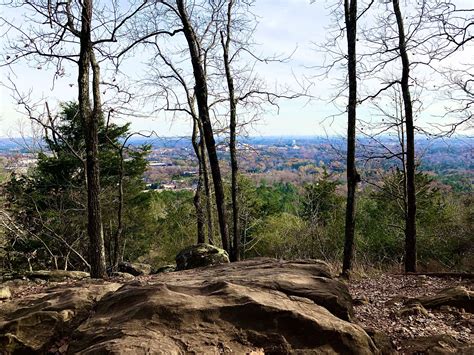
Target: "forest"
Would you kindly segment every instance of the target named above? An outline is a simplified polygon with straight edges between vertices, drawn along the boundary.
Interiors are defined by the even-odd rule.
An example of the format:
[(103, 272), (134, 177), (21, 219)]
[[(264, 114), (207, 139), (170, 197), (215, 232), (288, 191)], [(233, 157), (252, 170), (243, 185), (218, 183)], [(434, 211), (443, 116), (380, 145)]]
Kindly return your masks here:
[[(127, 265), (145, 265), (155, 272), (174, 265), (182, 251), (196, 244), (217, 247), (232, 263), (249, 269), (250, 276), (258, 263), (269, 266), (256, 257), (274, 258), (290, 268), (304, 260), (319, 260), (345, 283), (362, 273), (385, 272), (410, 275), (442, 273), (473, 275), (474, 198), (472, 194), (472, 159), (465, 168), (468, 174), (459, 179), (424, 170), (422, 142), (472, 135), (474, 92), (474, 8), (462, 0), (306, 1), (306, 12), (323, 4), (331, 23), (323, 37), (315, 38), (309, 49), (314, 57), (313, 64), (295, 72), (292, 83), (270, 81), (260, 73), (262, 67), (279, 68), (293, 65), (293, 48), (275, 48), (268, 55), (254, 38), (259, 24), (253, 0), (74, 1), (28, 0), (2, 2), (0, 67), (8, 72), (1, 83), (32, 128), (31, 133), (21, 132), (30, 141), (36, 164), (21, 172), (8, 170), (0, 159), (0, 255), (2, 276), (45, 270), (86, 272), (93, 279), (109, 280)], [(244, 158), (250, 127), (269, 111), (278, 111), (285, 102), (303, 102), (307, 105), (329, 105), (336, 110), (326, 118), (344, 123), (343, 145), (327, 147), (344, 161), (337, 169), (318, 162), (310, 169), (293, 162), (292, 168), (305, 173), (302, 181), (269, 178)], [(157, 191), (146, 187), (145, 176), (149, 173), (152, 147), (146, 140), (160, 135), (159, 131), (134, 129), (134, 119), (151, 113), (188, 124), (193, 133), (188, 137), (196, 172), (189, 172), (190, 188)], [(269, 352), (291, 352), (298, 342), (285, 333), (290, 347), (284, 351), (276, 337), (256, 340), (247, 334), (250, 343)], [(25, 67), (36, 69), (49, 81), (24, 89), (19, 80)], [(65, 101), (45, 94), (51, 85), (75, 94)], [(64, 346), (57, 336), (35, 350)], [(329, 88), (325, 102), (313, 91), (319, 84)], [(362, 341), (349, 349), (371, 349), (372, 340)], [(328, 311), (345, 320), (352, 318), (337, 307)], [(229, 266), (229, 280), (247, 286)], [(303, 5), (296, 1), (291, 7), (296, 13)], [(292, 296), (315, 297), (293, 291)], [(332, 344), (337, 354), (346, 351)], [(285, 160), (275, 150), (274, 159)], [(210, 278), (220, 276), (207, 269)], [(200, 354), (211, 350), (197, 347)], [(131, 143), (143, 138), (143, 145)], [(88, 348), (77, 345), (78, 352)]]

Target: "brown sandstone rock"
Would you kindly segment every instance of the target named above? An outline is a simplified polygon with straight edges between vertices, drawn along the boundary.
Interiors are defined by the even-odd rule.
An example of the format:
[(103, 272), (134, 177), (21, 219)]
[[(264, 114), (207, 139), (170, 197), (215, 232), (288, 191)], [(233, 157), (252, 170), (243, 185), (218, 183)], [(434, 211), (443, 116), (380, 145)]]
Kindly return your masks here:
[(74, 332), (70, 350), (79, 353), (139, 353), (145, 351), (164, 354), (173, 353), (249, 353), (263, 350), (267, 353), (342, 353), (365, 354), (375, 353), (376, 349), (370, 337), (358, 326), (337, 317), (336, 312), (348, 317), (352, 312), (351, 300), (345, 285), (327, 277), (328, 273), (323, 264), (314, 261), (288, 262), (269, 259), (256, 259), (247, 261), (179, 272), (156, 275), (151, 281), (130, 283), (101, 300), (96, 308), (96, 312)]
[(104, 353), (125, 354), (154, 353), (158, 354), (207, 353), (255, 353), (373, 354), (378, 351), (371, 339), (361, 327), (341, 318), (350, 319), (352, 314), (351, 298), (345, 285), (330, 278), (328, 269), (321, 263), (313, 261), (288, 262), (271, 259), (255, 259), (242, 262), (156, 275), (127, 283), (120, 288), (120, 284), (82, 282), (67, 288), (63, 285), (47, 289), (46, 293), (8, 302), (0, 307), (0, 347), (26, 352), (45, 352), (60, 339), (68, 338), (69, 344), (60, 343), (72, 354), (100, 354)]
[(404, 349), (406, 350), (406, 354), (430, 354), (434, 355), (455, 354), (461, 354), (469, 355), (474, 353), (474, 346), (457, 341), (453, 337), (443, 334), (445, 335), (439, 335), (423, 337), (416, 337), (412, 339), (408, 339), (404, 341)]
[(8, 286), (4, 286), (0, 285), (0, 300), (5, 300), (10, 298), (11, 296), (11, 292), (9, 287)]
[(108, 283), (100, 284), (86, 284), (69, 288), (55, 287), (49, 289), (47, 293), (36, 295), (32, 294), (20, 300), (3, 303), (0, 307), (0, 349), (4, 349), (8, 353), (12, 352), (26, 353), (44, 351), (46, 346), (50, 343), (52, 339), (61, 333), (75, 328), (88, 316), (94, 304), (108, 292), (117, 290), (121, 284)]
[(425, 296), (415, 299), (408, 300), (407, 302), (416, 302), (420, 303), (423, 307), (433, 309), (440, 308), (443, 306), (450, 306), (466, 310), (467, 312), (474, 313), (474, 291), (469, 290), (465, 287), (461, 286), (456, 286), (458, 287), (449, 288), (442, 290), (435, 295), (431, 296)]

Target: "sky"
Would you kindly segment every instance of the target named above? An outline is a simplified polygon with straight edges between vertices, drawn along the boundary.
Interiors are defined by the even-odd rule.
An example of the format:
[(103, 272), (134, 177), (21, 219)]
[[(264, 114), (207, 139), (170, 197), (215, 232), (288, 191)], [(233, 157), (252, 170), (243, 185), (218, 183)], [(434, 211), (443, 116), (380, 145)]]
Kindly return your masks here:
[[(260, 64), (257, 69), (259, 76), (272, 85), (289, 85), (295, 87), (295, 78), (299, 81), (311, 86), (312, 99), (304, 98), (293, 100), (279, 100), (279, 111), (271, 109), (260, 115), (258, 122), (247, 131), (251, 135), (269, 135), (273, 136), (342, 134), (345, 129), (345, 116), (329, 118), (340, 111), (329, 101), (334, 93), (333, 82), (316, 76), (317, 72), (313, 67), (321, 62), (321, 53), (317, 51), (315, 43), (322, 43), (329, 35), (328, 29), (331, 19), (325, 1), (293, 0), (257, 0), (254, 11), (260, 21), (255, 34), (255, 41), (258, 45), (259, 52), (268, 55), (276, 54), (293, 55), (286, 63)], [(60, 101), (72, 100), (77, 97), (76, 74), (72, 72), (53, 83), (51, 72), (30, 67), (24, 63), (11, 68), (0, 68), (0, 79), (3, 84), (0, 88), (0, 136), (18, 136), (20, 131), (28, 132), (29, 122), (11, 97), (10, 90), (3, 85), (10, 86), (8, 77), (12, 79), (22, 92), (31, 91), (32, 98), (38, 102), (46, 100), (51, 106)], [(129, 117), (122, 119), (132, 121), (132, 130), (154, 130), (161, 136), (182, 136), (190, 134), (190, 127), (187, 120), (172, 119), (161, 111), (144, 117)], [(17, 21), (21, 21), (20, 13), (10, 11)], [(132, 72), (141, 66), (128, 66)]]

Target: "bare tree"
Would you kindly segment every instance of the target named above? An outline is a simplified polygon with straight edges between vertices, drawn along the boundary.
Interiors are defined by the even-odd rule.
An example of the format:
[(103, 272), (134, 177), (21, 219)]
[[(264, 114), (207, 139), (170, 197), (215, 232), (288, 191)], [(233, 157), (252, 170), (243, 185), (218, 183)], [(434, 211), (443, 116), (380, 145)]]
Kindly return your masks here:
[(231, 69), (230, 47), (231, 37), (232, 8), (234, 4), (234, 0), (229, 0), (227, 8), (227, 19), (225, 29), (225, 33), (222, 29), (220, 33), (223, 52), (223, 59), (228, 90), (229, 98), (229, 105), (230, 121), (229, 125), (230, 131), (230, 144), (229, 142), (231, 165), (231, 184), (232, 204), (233, 230), (232, 259), (236, 261), (240, 260), (240, 237), (241, 239), (239, 220), (240, 216), (239, 212), (238, 193), (238, 165), (236, 144), (237, 114), (237, 102), (235, 92), (233, 76)]
[(83, 123), (86, 146), (86, 174), (88, 223), (89, 249), (89, 259), (92, 277), (101, 278), (106, 276), (106, 265), (100, 199), (100, 187), (98, 153), (98, 124), (103, 115), (101, 95), (101, 82), (100, 63), (96, 56), (98, 52), (102, 57), (105, 52), (100, 48), (115, 43), (129, 20), (148, 5), (146, 1), (121, 13), (115, 3), (109, 7), (94, 8), (93, 0), (59, 2), (53, 5), (50, 1), (37, 0), (25, 2), (11, 2), (6, 5), (24, 10), (29, 23), (25, 26), (17, 24), (2, 16), (2, 26), (7, 28), (8, 38), (4, 65), (11, 66), (23, 59), (32, 59), (36, 61), (38, 68), (54, 68), (54, 80), (62, 76), (66, 69), (65, 62), (71, 64), (78, 72), (77, 82), (78, 88), (79, 114)]
[(202, 50), (202, 46), (196, 33), (183, 0), (177, 0), (177, 9), (189, 50), (190, 57), (193, 69), (196, 90), (195, 91), (200, 121), (202, 122), (203, 132), (214, 185), (215, 199), (218, 215), (219, 227), (223, 248), (230, 253), (230, 248), (227, 221), (224, 192), (215, 139), (209, 111), (208, 94), (208, 86), (206, 77), (205, 64)]
[(357, 95), (356, 47), (357, 39), (357, 0), (344, 0), (344, 12), (347, 36), (347, 54), (348, 76), (349, 94), (347, 110), (348, 117), (347, 134), (347, 189), (344, 251), (343, 266), (342, 273), (347, 276), (352, 266), (355, 229), (355, 198), (357, 184), (360, 180), (359, 174), (357, 173), (355, 161), (356, 137), (356, 117)]
[(399, 44), (398, 48), (402, 63), (401, 87), (404, 105), (405, 126), (406, 140), (406, 178), (407, 208), (405, 224), (405, 272), (415, 272), (417, 260), (416, 253), (416, 208), (415, 167), (415, 133), (413, 115), (413, 109), (409, 83), (410, 69), (410, 64), (407, 51), (405, 32), (403, 21), (403, 16), (401, 12), (398, 0), (393, 0), (392, 3), (397, 23)]
[[(457, 51), (457, 47), (452, 45), (443, 32), (446, 27), (440, 25), (440, 21), (451, 5), (450, 1), (441, 2), (426, 0), (421, 1), (414, 7), (406, 7), (403, 11), (398, 0), (383, 3), (376, 25), (364, 31), (364, 40), (373, 49), (367, 53), (363, 76), (372, 75), (372, 80), (379, 81), (375, 93), (367, 94), (361, 102), (376, 99), (386, 91), (396, 86), (400, 87), (403, 99), (405, 147), (403, 153), (404, 165), (406, 172), (406, 190), (405, 239), (405, 272), (416, 272), (416, 202), (415, 179), (416, 172), (415, 147), (415, 132), (433, 134), (420, 125), (415, 126), (414, 122), (415, 118), (414, 107), (415, 101), (412, 97), (412, 89), (419, 90), (427, 87), (422, 78), (423, 74), (432, 76), (429, 80), (434, 80), (441, 64), (446, 58)], [(468, 37), (464, 35), (459, 45), (463, 45)], [(393, 74), (400, 71), (399, 75)]]

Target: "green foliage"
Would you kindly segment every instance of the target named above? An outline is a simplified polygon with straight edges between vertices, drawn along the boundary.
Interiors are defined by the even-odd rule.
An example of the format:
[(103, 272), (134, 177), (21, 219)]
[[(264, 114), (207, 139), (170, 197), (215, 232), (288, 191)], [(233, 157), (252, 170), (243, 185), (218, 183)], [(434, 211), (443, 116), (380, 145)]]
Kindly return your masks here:
[(259, 224), (254, 233), (255, 237), (246, 245), (246, 256), (267, 256), (277, 258), (293, 258), (300, 254), (300, 250), (304, 247), (303, 239), (307, 227), (305, 222), (299, 217), (289, 213), (285, 212), (268, 216), (263, 222)]
[(339, 183), (332, 180), (328, 173), (324, 173), (318, 180), (299, 189), (295, 185), (278, 183), (272, 186), (262, 183), (257, 187), (248, 178), (241, 186), (242, 202), (245, 211), (252, 211), (249, 218), (243, 219), (243, 237), (244, 253), (246, 257), (259, 256), (270, 256), (280, 258), (316, 258), (331, 259), (337, 256), (342, 242), (341, 236), (343, 211), (342, 198), (336, 190)]
[[(6, 186), (6, 193), (11, 214), (24, 232), (24, 236), (11, 235), (10, 254), (35, 253), (34, 261), (37, 267), (47, 268), (70, 267), (81, 269), (84, 265), (71, 250), (70, 246), (80, 254), (87, 258), (86, 208), (87, 202), (84, 163), (79, 157), (85, 156), (84, 130), (78, 114), (78, 105), (72, 102), (62, 105), (60, 119), (57, 125), (57, 133), (46, 135), (45, 140), (48, 150), (39, 153), (36, 167), (27, 175), (13, 176)], [(101, 176), (101, 198), (106, 246), (117, 229), (117, 212), (120, 157), (119, 148), (128, 133), (129, 124), (121, 126), (110, 123), (107, 128), (103, 119), (99, 123), (99, 160)], [(125, 215), (140, 214), (135, 210), (147, 207), (138, 196), (144, 188), (142, 177), (147, 165), (146, 159), (150, 146), (144, 146), (137, 149), (124, 149), (124, 197)], [(124, 232), (124, 236), (135, 228), (136, 219), (129, 219)], [(21, 258), (15, 261), (23, 262)]]
[(324, 169), (322, 176), (312, 183), (306, 184), (304, 186), (302, 205), (302, 217), (314, 224), (324, 225), (328, 224), (330, 220), (334, 218), (334, 214), (342, 204), (343, 200), (336, 192), (336, 188), (340, 183), (331, 179), (331, 176)]
[[(472, 225), (472, 205), (468, 206), (470, 201), (465, 196), (450, 192), (440, 190), (440, 186), (431, 176), (418, 172), (416, 176), (417, 202), (417, 240), (418, 256), (421, 267), (431, 264), (435, 261), (439, 266), (447, 268), (460, 267), (473, 251), (471, 238), (473, 234)], [(401, 261), (404, 254), (404, 218), (403, 173), (397, 169), (385, 175), (380, 189), (368, 191), (361, 196), (358, 201), (357, 218), (357, 251), (360, 262), (381, 265)]]
[[(76, 115), (77, 107), (74, 103), (64, 104), (59, 130), (62, 140), (57, 136), (45, 137), (49, 150), (38, 154), (38, 165), (27, 175), (13, 176), (5, 186), (7, 208), (14, 221), (25, 232), (17, 234), (3, 231), (8, 259), (11, 267), (26, 267), (27, 257), (37, 267), (63, 267), (67, 259), (68, 267), (80, 269), (85, 266), (65, 245), (64, 240), (82, 255), (87, 256), (85, 180), (83, 163), (70, 150), (71, 146), (79, 155), (84, 156), (84, 144), (81, 124)], [(265, 256), (280, 258), (317, 258), (332, 261), (340, 261), (343, 247), (345, 207), (344, 185), (325, 170), (313, 182), (300, 186), (289, 183), (268, 184), (264, 180), (258, 183), (243, 175), (239, 176), (239, 191), (241, 238), (244, 257)], [(144, 191), (142, 177), (147, 166), (146, 155), (151, 147), (144, 146), (139, 149), (124, 149), (124, 172), (123, 255), (125, 260), (146, 262), (156, 267), (173, 262), (178, 251), (196, 242), (196, 217), (193, 202), (193, 191)], [(472, 269), (474, 210), (474, 200), (470, 194), (454, 191), (426, 174), (418, 173), (416, 177), (418, 254), (420, 265), (429, 267), (435, 259), (438, 266), (468, 270)], [(387, 172), (380, 182), (381, 188), (363, 187), (357, 194), (356, 255), (357, 263), (384, 267), (402, 261), (404, 253), (404, 181), (402, 172), (397, 169)], [(118, 185), (121, 159), (117, 149), (128, 132), (128, 126), (106, 125), (100, 122), (100, 160), (104, 233), (107, 247), (117, 228)], [(229, 229), (232, 225), (230, 183), (226, 187)]]
[(193, 204), (193, 193), (190, 191), (168, 191), (156, 192), (150, 191), (143, 195), (146, 200), (146, 208), (140, 210), (141, 215), (134, 215), (138, 219), (136, 233), (131, 233), (134, 237), (125, 250), (126, 259), (131, 260), (137, 260), (151, 264), (156, 267), (174, 262), (175, 257), (183, 248), (195, 243), (196, 235), (195, 212)]

